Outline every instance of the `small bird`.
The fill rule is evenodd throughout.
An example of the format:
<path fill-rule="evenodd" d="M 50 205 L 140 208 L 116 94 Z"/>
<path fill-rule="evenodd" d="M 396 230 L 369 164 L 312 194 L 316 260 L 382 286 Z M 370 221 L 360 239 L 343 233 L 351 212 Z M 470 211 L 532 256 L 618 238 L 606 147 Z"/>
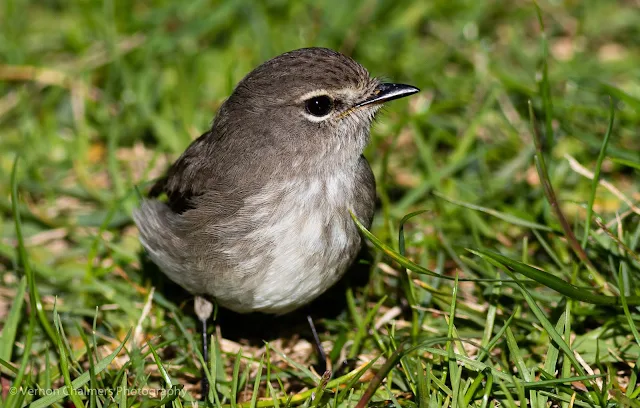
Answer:
<path fill-rule="evenodd" d="M 363 241 L 351 217 L 350 211 L 367 227 L 371 225 L 375 204 L 375 180 L 369 164 L 362 154 L 368 142 L 371 123 L 384 102 L 414 94 L 420 90 L 412 86 L 382 82 L 371 76 L 363 66 L 347 56 L 327 48 L 304 48 L 285 53 L 263 63 L 241 80 L 229 98 L 221 105 L 210 130 L 194 141 L 169 169 L 166 176 L 152 187 L 149 197 L 166 194 L 168 201 L 144 200 L 134 215 L 142 243 L 150 257 L 169 278 L 200 298 L 195 302 L 205 313 L 197 313 L 201 320 L 212 310 L 202 299 L 210 296 L 220 305 L 239 313 L 256 312 L 284 314 L 309 303 L 338 281 L 356 258 Z"/>

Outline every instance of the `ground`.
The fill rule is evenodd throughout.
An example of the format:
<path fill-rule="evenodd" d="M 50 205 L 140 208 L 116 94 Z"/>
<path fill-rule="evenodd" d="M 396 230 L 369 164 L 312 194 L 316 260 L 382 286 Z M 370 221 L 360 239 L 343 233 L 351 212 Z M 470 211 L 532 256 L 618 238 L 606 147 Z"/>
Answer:
<path fill-rule="evenodd" d="M 213 348 L 207 367 L 213 386 L 207 402 L 214 406 L 522 406 L 639 406 L 640 238 L 640 3 L 636 1 L 375 1 L 283 2 L 217 1 L 77 2 L 5 0 L 0 13 L 0 380 L 4 406 L 91 406 L 112 404 L 120 406 L 192 405 L 201 398 L 198 331 L 190 297 L 166 280 L 145 258 L 130 216 L 141 195 L 191 141 L 208 128 L 217 109 L 243 75 L 268 58 L 302 46 L 326 46 L 352 56 L 377 76 L 418 86 L 423 92 L 388 105 L 377 119 L 366 154 L 377 177 L 379 204 L 368 241 L 372 259 L 358 266 L 367 281 L 338 288 L 331 301 L 320 305 L 317 318 L 321 341 L 331 356 L 331 376 L 322 377 L 304 317 L 291 316 L 251 335 L 235 330 L 254 325 L 235 315 L 225 327 L 223 311 L 212 328 Z"/>

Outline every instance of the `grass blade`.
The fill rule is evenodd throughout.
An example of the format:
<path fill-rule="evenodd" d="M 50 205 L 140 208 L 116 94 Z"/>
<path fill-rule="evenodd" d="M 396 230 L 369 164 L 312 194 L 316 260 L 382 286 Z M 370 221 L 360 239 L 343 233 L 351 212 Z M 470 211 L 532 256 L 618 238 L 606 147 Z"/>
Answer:
<path fill-rule="evenodd" d="M 512 224 L 515 225 L 536 230 L 549 231 L 553 231 L 553 229 L 547 226 L 530 221 L 524 220 L 515 216 L 488 208 L 450 198 L 438 192 L 433 192 L 434 195 L 448 202 L 473 210 L 482 212 L 495 217 Z"/>
<path fill-rule="evenodd" d="M 585 229 L 583 239 L 581 244 L 583 248 L 586 248 L 588 238 L 590 231 L 591 220 L 593 215 L 593 207 L 600 178 L 600 173 L 603 161 L 606 155 L 607 148 L 613 128 L 615 113 L 613 100 L 610 98 L 609 102 L 610 102 L 609 120 L 608 125 L 597 160 L 591 187 L 591 193 L 589 197 L 589 201 L 587 207 L 587 213 L 585 223 Z"/>
<path fill-rule="evenodd" d="M 23 276 L 20 281 L 8 315 L 5 320 L 0 341 L 0 359 L 7 361 L 11 360 L 12 351 L 14 346 L 19 323 L 21 318 L 22 306 L 25 301 L 25 294 L 27 283 L 26 277 Z"/>
<path fill-rule="evenodd" d="M 20 262 L 24 270 L 28 282 L 31 307 L 36 311 L 40 323 L 45 330 L 52 342 L 57 343 L 57 337 L 47 318 L 38 292 L 36 286 L 34 273 L 30 265 L 24 242 L 20 213 L 18 210 L 18 203 L 19 199 L 17 185 L 17 172 L 19 157 L 16 156 L 13 163 L 11 178 L 11 190 L 12 210 L 14 218 L 16 235 L 18 244 L 18 250 Z"/>
<path fill-rule="evenodd" d="M 570 298 L 584 302 L 599 305 L 606 305 L 617 306 L 623 304 L 620 297 L 592 294 L 589 290 L 580 288 L 544 271 L 511 259 L 495 252 L 484 250 L 467 250 L 485 259 L 498 262 L 505 268 L 510 271 L 515 271 L 564 295 Z M 625 301 L 630 305 L 636 306 L 640 305 L 640 296 L 628 296 Z"/>

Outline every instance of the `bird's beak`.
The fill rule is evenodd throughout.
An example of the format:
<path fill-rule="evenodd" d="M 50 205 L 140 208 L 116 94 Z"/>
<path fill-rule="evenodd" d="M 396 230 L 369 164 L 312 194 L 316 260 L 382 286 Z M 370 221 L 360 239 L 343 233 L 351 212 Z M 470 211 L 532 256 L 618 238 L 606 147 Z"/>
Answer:
<path fill-rule="evenodd" d="M 379 104 L 396 99 L 402 98 L 416 93 L 420 91 L 419 89 L 413 86 L 403 84 L 387 83 L 382 83 L 376 87 L 376 88 L 371 96 L 365 100 L 355 105 L 355 108 L 357 108 L 373 104 Z"/>

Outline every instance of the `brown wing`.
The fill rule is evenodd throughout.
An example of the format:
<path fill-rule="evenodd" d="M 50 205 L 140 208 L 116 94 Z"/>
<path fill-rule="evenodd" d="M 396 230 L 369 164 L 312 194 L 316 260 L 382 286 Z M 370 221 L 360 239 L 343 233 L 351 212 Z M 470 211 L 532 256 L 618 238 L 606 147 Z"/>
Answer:
<path fill-rule="evenodd" d="M 150 190 L 148 194 L 149 197 L 157 197 L 163 193 L 167 194 L 168 200 L 167 204 L 173 212 L 180 214 L 194 207 L 191 200 L 201 195 L 206 191 L 206 185 L 211 176 L 211 167 L 209 161 L 211 159 L 207 150 L 209 146 L 208 140 L 211 136 L 211 132 L 207 132 L 194 141 L 176 161 L 171 166 L 168 170 L 166 176 L 156 182 Z"/>

